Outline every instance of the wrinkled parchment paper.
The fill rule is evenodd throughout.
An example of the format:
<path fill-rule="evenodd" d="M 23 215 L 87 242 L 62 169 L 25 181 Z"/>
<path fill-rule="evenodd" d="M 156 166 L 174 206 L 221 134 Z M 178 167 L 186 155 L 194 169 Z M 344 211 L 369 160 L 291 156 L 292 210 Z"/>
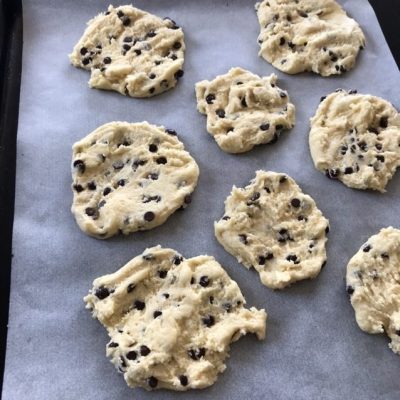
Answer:
<path fill-rule="evenodd" d="M 354 313 L 344 290 L 345 269 L 349 259 L 368 238 L 383 226 L 399 226 L 400 171 L 388 185 L 386 194 L 352 190 L 340 183 L 330 181 L 314 168 L 308 148 L 309 118 L 313 115 L 321 97 L 339 87 L 382 96 L 400 108 L 399 72 L 386 44 L 373 11 L 366 0 L 343 0 L 339 1 L 361 25 L 367 37 L 367 47 L 360 55 L 355 69 L 340 77 L 324 78 L 310 74 L 288 76 L 276 70 L 257 55 L 259 29 L 253 1 L 225 0 L 184 1 L 138 0 L 134 5 L 161 16 L 169 16 L 184 28 L 187 49 L 184 76 L 174 90 L 150 99 L 132 99 L 115 93 L 88 89 L 89 73 L 72 67 L 66 57 L 81 35 L 88 20 L 107 7 L 109 0 L 61 1 L 25 0 L 23 67 L 18 142 L 17 181 L 9 329 L 3 400 L 86 399 L 325 399 L 400 399 L 400 358 L 387 347 L 387 337 L 364 334 L 356 325 Z M 250 306 L 265 307 L 269 314 L 267 339 L 261 343 L 250 335 L 233 344 L 226 370 L 210 389 L 181 393 L 162 391 L 148 393 L 142 389 L 130 390 L 105 356 L 106 331 L 84 308 L 82 299 L 97 276 L 113 272 L 148 247 L 158 244 L 172 247 L 187 257 L 203 254 L 213 255 L 239 284 Z M 175 129 L 200 166 L 201 176 L 191 204 L 185 211 L 176 213 L 163 225 L 153 230 L 101 241 L 88 237 L 80 231 L 70 212 L 72 196 L 70 166 L 72 144 L 102 124 L 113 120 L 146 121 Z M 223 203 L 233 184 L 245 186 L 259 168 L 289 173 L 313 199 L 332 224 L 328 244 L 328 263 L 318 278 L 275 292 L 261 285 L 257 274 L 244 268 L 218 244 L 213 234 L 213 221 L 223 215 Z M 297 109 L 297 122 L 293 131 L 284 133 L 276 144 L 257 148 L 240 156 L 223 153 L 205 129 L 207 119 L 196 111 L 194 83 L 224 73 L 232 66 L 241 66 L 261 75 L 278 74 L 280 86 L 287 89 Z"/>

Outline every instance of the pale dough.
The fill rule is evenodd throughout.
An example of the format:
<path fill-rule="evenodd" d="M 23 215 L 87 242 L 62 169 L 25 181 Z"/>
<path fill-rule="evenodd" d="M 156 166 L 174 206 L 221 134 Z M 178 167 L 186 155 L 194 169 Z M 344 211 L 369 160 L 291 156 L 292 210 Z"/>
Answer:
<path fill-rule="evenodd" d="M 255 5 L 261 30 L 258 39 L 261 48 L 259 54 L 276 68 L 290 74 L 296 74 L 305 71 L 312 71 L 323 76 L 343 73 L 354 67 L 357 55 L 365 45 L 365 36 L 356 21 L 348 17 L 346 13 L 337 2 L 330 0 L 265 0 Z"/>
<path fill-rule="evenodd" d="M 324 217 L 312 198 L 304 193 L 292 178 L 284 174 L 264 171 L 256 171 L 256 177 L 244 188 L 233 187 L 231 195 L 225 200 L 225 215 L 215 225 L 215 235 L 223 247 L 248 269 L 253 267 L 257 270 L 264 285 L 274 289 L 281 289 L 297 281 L 316 277 L 326 262 L 326 256 L 325 245 L 329 228 L 328 220 Z"/>
<path fill-rule="evenodd" d="M 162 19 L 139 9 L 127 5 L 118 7 L 109 6 L 108 11 L 100 14 L 88 22 L 88 27 L 70 55 L 70 61 L 74 66 L 86 69 L 91 71 L 89 86 L 96 88 L 117 91 L 124 95 L 135 97 L 147 97 L 159 94 L 174 87 L 183 74 L 184 52 L 185 48 L 183 31 L 169 18 Z"/>
<path fill-rule="evenodd" d="M 268 77 L 262 77 L 240 68 L 232 68 L 227 74 L 218 76 L 212 81 L 201 81 L 196 84 L 197 107 L 199 112 L 207 115 L 207 130 L 215 139 L 220 148 L 229 153 L 240 153 L 248 151 L 256 145 L 275 142 L 278 138 L 282 130 L 293 128 L 295 121 L 295 107 L 290 101 L 287 92 L 276 86 L 277 77 L 274 73 Z"/>
<path fill-rule="evenodd" d="M 84 138 L 73 145 L 73 156 L 72 167 L 73 183 L 72 187 L 74 195 L 72 207 L 72 211 L 80 228 L 88 234 L 100 238 L 107 238 L 118 233 L 127 234 L 134 231 L 151 229 L 163 223 L 174 211 L 191 203 L 191 195 L 197 183 L 199 172 L 197 164 L 178 139 L 175 131 L 146 123 L 112 122 L 101 126 Z"/>
<path fill-rule="evenodd" d="M 330 178 L 339 180 L 349 187 L 360 189 L 371 189 L 384 192 L 387 184 L 400 164 L 400 115 L 390 103 L 378 97 L 358 94 L 354 91 L 347 92 L 339 90 L 322 99 L 315 115 L 311 120 L 311 129 L 309 137 L 310 151 L 316 168 L 324 173 Z"/>
<path fill-rule="evenodd" d="M 93 283 L 93 288 L 85 298 L 86 306 L 107 330 L 111 339 L 107 347 L 107 355 L 123 376 L 130 387 L 142 387 L 148 390 L 165 388 L 179 391 L 204 388 L 213 384 L 221 372 L 226 368 L 224 361 L 229 355 L 230 343 L 235 341 L 247 333 L 255 333 L 260 340 L 265 337 L 267 313 L 263 310 L 244 308 L 245 300 L 236 282 L 230 279 L 226 272 L 213 257 L 201 256 L 185 259 L 175 251 L 158 246 L 144 250 L 143 254 L 136 257 L 115 273 L 98 278 Z"/>
<path fill-rule="evenodd" d="M 389 227 L 383 229 L 377 234 L 370 238 L 351 259 L 347 267 L 347 292 L 350 296 L 357 323 L 362 330 L 371 334 L 386 333 L 391 340 L 389 346 L 395 353 L 400 354 L 400 230 Z"/>

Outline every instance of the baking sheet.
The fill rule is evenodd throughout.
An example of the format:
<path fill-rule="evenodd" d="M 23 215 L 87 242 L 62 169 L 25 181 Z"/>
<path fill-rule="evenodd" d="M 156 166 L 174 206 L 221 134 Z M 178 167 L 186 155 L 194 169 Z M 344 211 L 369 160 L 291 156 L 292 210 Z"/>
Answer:
<path fill-rule="evenodd" d="M 387 337 L 365 334 L 357 327 L 352 309 L 344 290 L 345 267 L 349 259 L 370 236 L 387 225 L 400 226 L 399 200 L 400 190 L 400 172 L 388 185 L 386 194 L 351 190 L 340 183 L 330 181 L 314 168 L 308 148 L 309 118 L 313 115 L 321 97 L 339 87 L 382 96 L 400 108 L 399 74 L 373 12 L 366 0 L 339 1 L 361 25 L 367 37 L 367 48 L 360 55 L 355 69 L 341 77 L 324 78 L 310 74 L 288 76 L 276 70 L 257 55 L 258 24 L 252 1 L 216 0 L 190 1 L 135 1 L 134 5 L 161 16 L 169 16 L 184 28 L 186 44 L 185 75 L 174 90 L 150 99 L 126 98 L 116 93 L 88 89 L 89 73 L 72 67 L 67 58 L 89 19 L 108 6 L 109 0 L 62 1 L 26 0 L 24 4 L 24 52 L 18 142 L 17 181 L 9 329 L 3 399 L 171 399 L 175 398 L 234 399 L 400 399 L 400 359 L 387 346 Z M 96 277 L 116 270 L 145 249 L 156 244 L 172 247 L 187 257 L 206 253 L 215 256 L 238 283 L 250 305 L 266 309 L 269 314 L 267 339 L 262 343 L 249 335 L 233 345 L 227 368 L 215 385 L 205 390 L 182 393 L 163 391 L 148 393 L 141 389 L 130 390 L 105 356 L 106 331 L 84 308 L 82 299 Z M 72 144 L 100 125 L 113 120 L 146 121 L 175 129 L 200 166 L 201 175 L 192 203 L 185 211 L 176 213 L 163 225 L 153 230 L 101 241 L 88 237 L 80 231 L 71 214 L 70 165 Z M 282 291 L 273 291 L 261 285 L 257 274 L 244 268 L 218 244 L 213 235 L 213 222 L 223 214 L 223 203 L 233 184 L 245 186 L 259 168 L 289 173 L 313 197 L 331 224 L 327 265 L 316 280 L 300 282 Z M 196 111 L 194 83 L 224 73 L 232 66 L 241 66 L 261 75 L 278 74 L 280 86 L 287 89 L 297 109 L 297 124 L 290 133 L 284 133 L 277 144 L 259 147 L 240 156 L 223 153 L 205 129 L 207 119 Z"/>

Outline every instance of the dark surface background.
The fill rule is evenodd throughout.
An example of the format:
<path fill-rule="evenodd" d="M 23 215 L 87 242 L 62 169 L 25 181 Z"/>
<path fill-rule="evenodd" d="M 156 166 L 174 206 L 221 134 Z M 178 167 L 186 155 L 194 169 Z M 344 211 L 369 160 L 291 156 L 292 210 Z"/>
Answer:
<path fill-rule="evenodd" d="M 1 390 L 5 354 L 7 327 L 10 277 L 12 252 L 11 248 L 12 228 L 14 209 L 14 193 L 16 138 L 18 119 L 19 89 L 20 85 L 22 46 L 22 9 L 20 0 L 0 0 L 0 394 Z M 400 0 L 369 0 L 376 13 L 390 48 L 398 66 L 400 65 L 400 44 L 398 24 L 400 20 Z"/>

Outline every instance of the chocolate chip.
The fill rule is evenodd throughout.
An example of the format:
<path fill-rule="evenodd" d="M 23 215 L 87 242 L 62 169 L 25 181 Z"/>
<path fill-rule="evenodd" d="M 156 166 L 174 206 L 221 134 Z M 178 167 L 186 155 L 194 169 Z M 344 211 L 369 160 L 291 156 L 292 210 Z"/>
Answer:
<path fill-rule="evenodd" d="M 258 264 L 261 265 L 265 265 L 266 259 L 266 257 L 264 256 L 259 256 L 258 259 Z"/>
<path fill-rule="evenodd" d="M 135 170 L 140 166 L 142 166 L 146 164 L 147 162 L 147 160 L 134 160 L 132 164 L 133 169 Z"/>
<path fill-rule="evenodd" d="M 127 43 L 131 43 L 133 40 L 132 36 L 126 36 L 123 40 L 123 42 Z"/>
<path fill-rule="evenodd" d="M 151 38 L 156 36 L 156 34 L 154 30 L 149 31 L 146 35 L 146 37 Z"/>
<path fill-rule="evenodd" d="M 197 349 L 189 349 L 188 352 L 189 357 L 193 359 L 194 360 L 198 360 L 203 357 L 205 356 L 206 350 L 205 348 L 199 348 Z"/>
<path fill-rule="evenodd" d="M 274 257 L 273 253 L 269 252 L 270 253 L 267 253 L 265 257 L 267 259 L 265 260 L 270 260 L 274 258 Z"/>
<path fill-rule="evenodd" d="M 186 204 L 190 204 L 192 202 L 192 198 L 191 194 L 189 194 L 185 196 L 184 199 L 184 203 Z"/>
<path fill-rule="evenodd" d="M 194 284 L 195 283 L 195 279 L 193 276 L 190 281 L 190 284 Z"/>
<path fill-rule="evenodd" d="M 364 141 L 360 141 L 358 144 L 359 148 L 363 151 L 366 151 L 367 147 L 367 143 Z"/>
<path fill-rule="evenodd" d="M 297 259 L 297 256 L 293 254 L 291 254 L 287 256 L 286 259 L 287 261 L 296 263 Z"/>
<path fill-rule="evenodd" d="M 96 216 L 97 212 L 96 208 L 91 207 L 87 207 L 85 210 L 85 213 L 89 216 Z"/>
<path fill-rule="evenodd" d="M 141 56 L 141 50 L 139 49 L 135 49 L 134 52 L 137 53 L 135 54 L 139 56 L 140 54 Z"/>
<path fill-rule="evenodd" d="M 163 296 L 167 299 L 171 296 L 167 293 L 164 293 Z"/>
<path fill-rule="evenodd" d="M 225 118 L 225 111 L 222 109 L 217 109 L 216 111 L 216 115 L 217 114 L 219 118 Z"/>
<path fill-rule="evenodd" d="M 95 290 L 95 295 L 98 299 L 102 300 L 106 298 L 110 295 L 110 293 L 109 289 L 103 286 L 101 286 Z"/>
<path fill-rule="evenodd" d="M 281 37 L 280 40 L 279 45 L 283 46 L 285 43 L 286 42 L 284 37 Z"/>
<path fill-rule="evenodd" d="M 123 44 L 122 48 L 126 51 L 129 51 L 131 48 L 132 47 L 128 44 Z M 124 55 L 127 53 L 123 54 Z"/>
<path fill-rule="evenodd" d="M 253 202 L 259 199 L 260 198 L 260 194 L 259 192 L 255 192 L 250 198 L 251 201 Z"/>
<path fill-rule="evenodd" d="M 180 42 L 176 42 L 173 44 L 173 48 L 177 50 L 181 48 L 182 44 Z"/>
<path fill-rule="evenodd" d="M 381 117 L 379 122 L 379 126 L 382 128 L 387 128 L 388 126 L 388 117 L 384 116 L 385 117 Z"/>
<path fill-rule="evenodd" d="M 103 191 L 103 195 L 105 196 L 109 194 L 111 192 L 111 188 L 110 187 L 106 187 Z"/>
<path fill-rule="evenodd" d="M 117 183 L 118 186 L 125 186 L 126 180 L 124 179 L 120 179 Z"/>
<path fill-rule="evenodd" d="M 158 178 L 158 174 L 156 173 L 150 173 L 147 177 L 148 179 L 157 180 Z"/>
<path fill-rule="evenodd" d="M 139 300 L 136 300 L 134 303 L 134 308 L 138 310 L 143 310 L 145 307 L 145 303 Z"/>
<path fill-rule="evenodd" d="M 287 178 L 284 174 L 282 177 L 281 175 L 279 182 L 282 183 L 283 183 L 287 181 Z"/>
<path fill-rule="evenodd" d="M 166 164 L 167 162 L 167 161 L 166 157 L 160 157 L 156 159 L 156 163 L 159 164 Z"/>
<path fill-rule="evenodd" d="M 160 87 L 167 88 L 168 88 L 169 84 L 169 83 L 166 79 L 162 79 L 164 80 L 161 80 L 160 85 Z"/>
<path fill-rule="evenodd" d="M 208 286 L 210 282 L 208 276 L 201 276 L 199 282 L 199 283 L 202 287 L 206 287 Z"/>
<path fill-rule="evenodd" d="M 382 144 L 378 143 L 375 145 L 375 146 L 377 150 L 382 150 Z"/>
<path fill-rule="evenodd" d="M 382 252 L 381 257 L 384 258 L 388 259 L 389 258 L 389 254 L 387 253 L 383 253 Z"/>
<path fill-rule="evenodd" d="M 74 190 L 78 193 L 82 192 L 85 189 L 79 184 L 74 184 L 73 186 Z"/>
<path fill-rule="evenodd" d="M 119 10 L 117 13 L 117 15 L 120 19 L 121 18 L 125 15 L 123 12 L 124 11 Z"/>
<path fill-rule="evenodd" d="M 78 159 L 73 162 L 73 167 L 77 168 L 80 173 L 84 173 L 86 168 L 84 161 Z"/>
<path fill-rule="evenodd" d="M 232 308 L 232 304 L 230 303 L 226 303 L 222 304 L 222 306 L 226 311 L 227 312 L 229 313 L 230 312 Z"/>
<path fill-rule="evenodd" d="M 162 279 L 166 278 L 167 274 L 168 271 L 164 270 L 160 270 L 159 272 L 158 270 L 158 274 L 161 279 Z"/>
<path fill-rule="evenodd" d="M 213 102 L 215 99 L 216 98 L 214 94 L 211 93 L 207 95 L 205 99 L 208 105 L 209 104 L 213 104 Z"/>
<path fill-rule="evenodd" d="M 327 96 L 323 96 L 320 98 L 320 102 L 324 101 L 325 100 Z"/>
<path fill-rule="evenodd" d="M 115 342 L 110 342 L 108 345 L 109 348 L 115 348 L 119 346 L 119 344 Z"/>
<path fill-rule="evenodd" d="M 158 149 L 157 145 L 153 144 L 150 144 L 149 147 L 149 151 L 152 152 L 157 152 L 158 150 Z"/>
<path fill-rule="evenodd" d="M 187 386 L 188 384 L 188 380 L 187 376 L 183 375 L 180 375 L 179 378 L 179 380 L 182 386 Z"/>
<path fill-rule="evenodd" d="M 301 201 L 299 199 L 295 198 L 294 197 L 291 201 L 291 206 L 295 207 L 296 208 L 300 207 Z"/>
<path fill-rule="evenodd" d="M 130 283 L 127 287 L 127 293 L 130 293 L 135 289 L 136 285 L 134 283 Z"/>
<path fill-rule="evenodd" d="M 212 315 L 208 315 L 208 316 L 202 318 L 202 322 L 208 327 L 210 327 L 214 325 L 215 323 L 215 319 Z"/>
<path fill-rule="evenodd" d="M 223 215 L 222 220 L 228 220 L 231 218 L 228 216 L 224 216 Z"/>
<path fill-rule="evenodd" d="M 181 70 L 176 71 L 174 75 L 175 79 L 181 79 L 179 78 L 183 77 L 184 73 L 184 71 L 180 69 Z"/>
<path fill-rule="evenodd" d="M 308 14 L 305 12 L 301 10 L 297 10 L 298 13 L 301 17 L 306 18 L 308 17 Z"/>
<path fill-rule="evenodd" d="M 82 60 L 82 64 L 84 65 L 88 65 L 92 60 L 90 57 L 88 58 L 86 58 Z"/>
<path fill-rule="evenodd" d="M 131 22 L 130 18 L 127 16 L 123 16 L 121 19 L 122 22 L 124 26 L 129 26 Z"/>
<path fill-rule="evenodd" d="M 126 358 L 129 360 L 136 360 L 137 356 L 137 355 L 136 351 L 132 351 L 134 350 L 130 351 L 127 353 L 126 354 Z"/>
<path fill-rule="evenodd" d="M 281 98 L 283 98 L 287 97 L 287 94 L 285 92 L 281 91 L 280 92 L 279 94 Z"/>
<path fill-rule="evenodd" d="M 287 241 L 287 240 L 291 240 L 289 233 L 287 230 L 288 229 L 280 229 L 279 233 L 278 231 L 278 236 L 277 238 L 278 242 L 283 243 Z"/>
<path fill-rule="evenodd" d="M 382 155 L 377 155 L 376 158 L 378 161 L 383 162 L 385 161 L 385 157 Z"/>
<path fill-rule="evenodd" d="M 268 123 L 265 123 L 261 124 L 259 128 L 261 129 L 259 130 L 265 131 L 269 130 L 270 126 L 270 124 Z"/>
<path fill-rule="evenodd" d="M 379 134 L 379 132 L 376 128 L 372 127 L 368 127 L 367 129 L 368 131 L 373 133 L 377 135 Z"/>
<path fill-rule="evenodd" d="M 112 61 L 110 57 L 105 57 L 103 60 L 104 64 L 110 64 Z"/>
<path fill-rule="evenodd" d="M 98 204 L 98 209 L 102 208 L 106 203 L 106 201 L 105 200 L 101 200 Z"/>
<path fill-rule="evenodd" d="M 240 242 L 241 242 L 246 245 L 248 244 L 247 237 L 248 236 L 244 234 L 240 234 L 238 235 L 239 237 Z"/>
<path fill-rule="evenodd" d="M 179 264 L 183 261 L 183 257 L 179 255 L 175 255 L 173 258 L 173 261 L 174 265 L 181 265 Z"/>
<path fill-rule="evenodd" d="M 289 48 L 294 49 L 295 48 L 295 44 L 290 41 L 288 43 Z"/>
<path fill-rule="evenodd" d="M 177 61 L 177 57 L 178 58 L 176 54 L 172 54 L 170 57 L 171 59 L 175 61 L 176 59 Z"/>
<path fill-rule="evenodd" d="M 330 227 L 328 226 L 326 226 L 325 230 L 325 234 L 328 234 L 330 230 Z"/>
<path fill-rule="evenodd" d="M 241 103 L 242 107 L 246 108 L 247 106 L 247 104 L 245 98 L 242 98 Z"/>
<path fill-rule="evenodd" d="M 156 74 L 152 73 L 149 75 L 150 80 L 151 79 L 155 79 L 156 78 Z"/>
<path fill-rule="evenodd" d="M 337 179 L 339 177 L 340 171 L 339 169 L 335 168 L 331 169 L 326 170 L 325 174 L 328 178 L 333 179 Z"/>
<path fill-rule="evenodd" d="M 177 132 L 175 130 L 171 129 L 165 129 L 166 133 L 170 135 L 177 136 Z"/>
<path fill-rule="evenodd" d="M 124 166 L 124 162 L 121 160 L 117 160 L 119 161 L 114 162 L 112 165 L 115 170 L 119 170 L 123 168 Z"/>
<path fill-rule="evenodd" d="M 344 171 L 344 174 L 350 174 L 354 173 L 354 171 L 352 167 L 346 167 Z"/>
<path fill-rule="evenodd" d="M 367 245 L 363 248 L 363 252 L 369 252 L 371 249 L 371 245 Z"/>
<path fill-rule="evenodd" d="M 354 288 L 351 286 L 347 286 L 346 288 L 346 292 L 350 295 L 352 295 L 354 292 Z"/>
<path fill-rule="evenodd" d="M 147 356 L 151 351 L 146 345 L 142 345 L 141 347 L 140 345 L 140 355 L 143 356 Z"/>
<path fill-rule="evenodd" d="M 154 311 L 153 315 L 154 319 L 155 319 L 163 314 L 161 313 L 163 312 L 156 310 L 158 311 Z"/>
<path fill-rule="evenodd" d="M 120 360 L 121 366 L 122 368 L 126 368 L 127 365 L 126 364 L 125 360 L 121 355 Z"/>
<path fill-rule="evenodd" d="M 156 388 L 158 384 L 158 379 L 153 376 L 152 376 L 148 378 L 148 385 L 152 388 Z"/>
<path fill-rule="evenodd" d="M 150 222 L 155 219 L 155 214 L 153 212 L 149 211 L 144 214 L 144 220 L 148 222 Z"/>
<path fill-rule="evenodd" d="M 82 47 L 80 50 L 80 54 L 83 55 L 85 55 L 88 51 L 86 47 Z"/>

